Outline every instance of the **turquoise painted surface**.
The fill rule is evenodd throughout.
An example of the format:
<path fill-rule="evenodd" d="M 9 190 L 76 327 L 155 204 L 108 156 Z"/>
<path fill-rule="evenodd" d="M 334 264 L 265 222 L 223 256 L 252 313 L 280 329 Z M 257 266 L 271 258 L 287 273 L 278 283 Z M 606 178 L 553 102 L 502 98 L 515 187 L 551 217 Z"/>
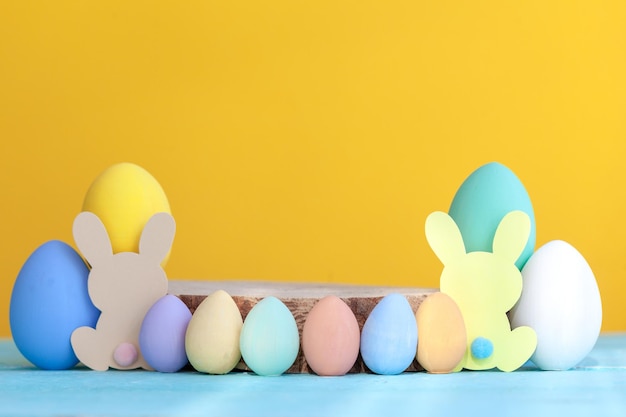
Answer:
<path fill-rule="evenodd" d="M 496 371 L 466 372 L 446 375 L 429 375 L 425 373 L 406 373 L 394 376 L 363 374 L 340 377 L 320 377 L 313 375 L 285 375 L 277 377 L 263 377 L 248 373 L 234 373 L 224 376 L 212 376 L 189 371 L 171 374 L 142 371 L 117 371 L 99 372 L 83 369 L 64 371 L 44 371 L 36 369 L 22 358 L 11 341 L 0 341 L 0 416 L 255 416 L 431 416 L 491 415 L 522 416 L 626 416 L 626 334 L 602 335 L 592 353 L 573 371 L 547 372 L 528 366 L 509 374 Z"/>

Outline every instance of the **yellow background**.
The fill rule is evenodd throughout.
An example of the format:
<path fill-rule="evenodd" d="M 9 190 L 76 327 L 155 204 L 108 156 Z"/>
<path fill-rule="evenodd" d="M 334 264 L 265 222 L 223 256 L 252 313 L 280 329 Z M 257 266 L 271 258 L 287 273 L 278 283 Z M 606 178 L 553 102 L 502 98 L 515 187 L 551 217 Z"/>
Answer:
<path fill-rule="evenodd" d="M 0 2 L 0 336 L 9 336 L 8 309 L 12 284 L 26 258 L 40 243 L 57 238 L 72 244 L 71 225 L 90 183 L 105 168 L 121 160 L 137 163 L 153 174 L 166 191 L 179 227 L 167 271 L 171 278 L 204 279 L 245 279 L 437 286 L 441 265 L 427 245 L 422 227 L 429 212 L 447 209 L 458 186 L 477 167 L 494 159 L 510 167 L 524 183 L 536 209 L 538 246 L 556 238 L 570 242 L 588 259 L 598 281 L 604 304 L 604 330 L 626 330 L 626 1 L 395 1 L 61 1 L 5 1 Z"/>

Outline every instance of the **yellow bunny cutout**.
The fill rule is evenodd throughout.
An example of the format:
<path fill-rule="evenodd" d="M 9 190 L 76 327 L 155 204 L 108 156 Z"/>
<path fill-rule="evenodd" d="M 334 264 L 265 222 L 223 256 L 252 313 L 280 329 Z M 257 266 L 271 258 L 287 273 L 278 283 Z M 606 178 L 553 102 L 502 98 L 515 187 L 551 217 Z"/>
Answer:
<path fill-rule="evenodd" d="M 452 218 L 444 212 L 431 212 L 426 221 L 426 236 L 430 246 L 444 265 L 440 280 L 440 290 L 448 295 L 457 303 L 465 321 L 467 336 L 467 349 L 464 357 L 455 370 L 466 369 L 479 370 L 495 368 L 508 372 L 521 367 L 535 351 L 537 340 L 535 332 L 532 328 L 525 326 L 512 330 L 506 313 L 513 307 L 521 295 L 522 289 L 522 275 L 514 264 L 525 247 L 530 231 L 530 220 L 527 214 L 521 211 L 513 211 L 504 216 L 497 228 L 493 242 L 493 252 L 466 252 L 461 232 Z"/>

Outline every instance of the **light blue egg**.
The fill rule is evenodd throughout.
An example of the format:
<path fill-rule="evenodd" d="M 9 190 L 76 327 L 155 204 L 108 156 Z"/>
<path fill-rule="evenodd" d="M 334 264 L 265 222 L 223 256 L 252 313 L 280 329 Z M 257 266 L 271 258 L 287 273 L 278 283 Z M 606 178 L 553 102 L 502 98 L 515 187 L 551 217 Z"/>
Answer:
<path fill-rule="evenodd" d="M 365 365 L 374 373 L 386 375 L 393 375 L 401 373 L 409 367 L 416 355 L 418 336 L 415 316 L 410 305 L 405 297 L 400 294 L 393 293 L 384 297 L 371 312 L 362 329 L 360 350 Z"/>
<path fill-rule="evenodd" d="M 244 322 L 240 336 L 240 348 L 242 356 L 247 366 L 257 374 L 266 376 L 279 375 L 288 370 L 294 363 L 299 351 L 299 332 L 294 318 L 291 312 L 281 301 L 274 297 L 267 297 L 255 305 L 249 312 Z"/>
<path fill-rule="evenodd" d="M 72 348 L 70 340 L 72 332 L 77 328 L 83 326 L 95 327 L 100 313 L 92 303 L 88 293 L 87 280 L 89 271 L 84 261 L 72 247 L 61 241 L 54 240 L 45 243 L 35 250 L 23 265 L 15 281 L 10 302 L 10 327 L 15 344 L 24 357 L 39 368 L 57 370 L 71 368 L 77 364 L 78 360 Z"/>
<path fill-rule="evenodd" d="M 523 184 L 509 168 L 497 162 L 493 162 L 482 166 L 473 172 L 462 184 L 454 197 L 449 210 L 449 214 L 454 220 L 460 229 L 467 252 L 480 251 L 491 252 L 493 239 L 498 225 L 504 216 L 511 211 L 519 210 L 524 212 L 529 216 L 531 223 L 531 230 L 529 238 L 524 250 L 516 262 L 516 266 L 521 269 L 532 254 L 535 246 L 536 236 L 536 228 L 534 212 L 530 198 Z"/>

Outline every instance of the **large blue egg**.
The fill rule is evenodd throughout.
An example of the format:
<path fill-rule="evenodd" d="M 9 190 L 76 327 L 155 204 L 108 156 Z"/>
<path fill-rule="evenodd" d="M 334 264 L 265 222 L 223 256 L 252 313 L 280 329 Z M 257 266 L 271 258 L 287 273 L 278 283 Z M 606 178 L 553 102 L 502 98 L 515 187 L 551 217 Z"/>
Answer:
<path fill-rule="evenodd" d="M 24 357 L 39 368 L 52 370 L 69 369 L 77 364 L 78 360 L 72 348 L 70 340 L 72 332 L 77 328 L 83 326 L 95 327 L 100 313 L 91 302 L 88 292 L 87 281 L 89 270 L 82 258 L 72 247 L 61 241 L 54 240 L 45 243 L 35 250 L 23 265 L 15 281 L 10 302 L 10 327 L 15 344 Z"/>
<path fill-rule="evenodd" d="M 507 167 L 497 162 L 493 162 L 482 166 L 473 172 L 462 184 L 454 197 L 449 210 L 449 214 L 455 221 L 461 232 L 467 252 L 481 251 L 486 252 L 491 252 L 494 235 L 499 223 L 506 214 L 512 211 L 519 210 L 524 212 L 529 216 L 531 223 L 531 232 L 525 248 L 516 262 L 516 266 L 521 269 L 533 252 L 536 239 L 536 229 L 534 212 L 529 195 L 519 178 Z"/>
<path fill-rule="evenodd" d="M 360 350 L 365 365 L 374 373 L 385 375 L 393 375 L 401 373 L 410 365 L 416 356 L 418 336 L 415 316 L 410 305 L 405 297 L 400 294 L 393 293 L 384 297 L 371 312 L 362 329 Z"/>

